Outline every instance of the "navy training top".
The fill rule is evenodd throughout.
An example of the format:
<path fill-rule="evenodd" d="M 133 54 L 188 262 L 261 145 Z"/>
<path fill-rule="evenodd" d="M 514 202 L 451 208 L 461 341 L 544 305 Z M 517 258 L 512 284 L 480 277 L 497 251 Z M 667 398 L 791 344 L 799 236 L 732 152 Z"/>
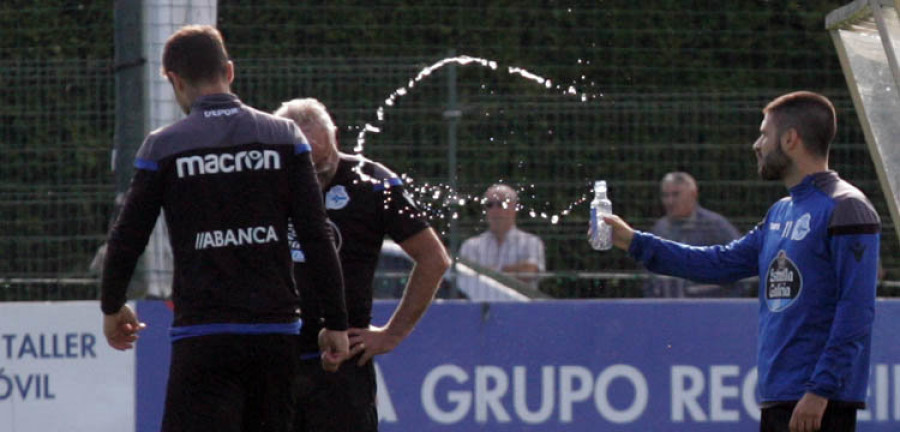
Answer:
<path fill-rule="evenodd" d="M 108 251 L 102 281 L 101 307 L 105 314 L 115 313 L 124 304 L 127 285 L 139 256 L 143 252 L 160 210 L 164 210 L 175 261 L 173 279 L 174 327 L 197 326 L 207 332 L 259 333 L 259 324 L 297 322 L 299 299 L 294 285 L 287 232 L 289 219 L 293 220 L 297 237 L 305 244 L 313 269 L 309 272 L 310 282 L 321 296 L 327 327 L 337 330 L 347 329 L 340 265 L 327 228 L 322 199 L 310 157 L 310 147 L 295 123 L 251 108 L 230 93 L 198 97 L 186 118 L 151 133 L 140 147 L 135 162 L 136 170 L 121 212 L 109 234 Z M 296 326 L 275 326 L 282 331 L 296 333 Z M 245 325 L 211 326 L 236 323 Z"/>

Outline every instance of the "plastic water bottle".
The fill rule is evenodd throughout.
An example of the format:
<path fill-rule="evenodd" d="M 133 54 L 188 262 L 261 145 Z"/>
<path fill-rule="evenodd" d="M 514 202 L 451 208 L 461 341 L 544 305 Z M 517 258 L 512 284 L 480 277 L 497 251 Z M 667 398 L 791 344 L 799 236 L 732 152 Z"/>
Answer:
<path fill-rule="evenodd" d="M 594 250 L 608 250 L 612 248 L 612 232 L 611 227 L 603 221 L 602 215 L 612 215 L 612 204 L 607 195 L 607 186 L 605 181 L 599 180 L 594 183 L 594 192 L 595 196 L 590 205 L 591 217 L 590 221 L 592 234 L 588 240 Z"/>

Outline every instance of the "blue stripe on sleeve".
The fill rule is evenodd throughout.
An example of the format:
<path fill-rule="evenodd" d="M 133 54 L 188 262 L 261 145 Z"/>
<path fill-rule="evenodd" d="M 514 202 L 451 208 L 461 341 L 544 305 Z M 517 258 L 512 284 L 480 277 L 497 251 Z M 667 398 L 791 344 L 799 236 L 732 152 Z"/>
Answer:
<path fill-rule="evenodd" d="M 311 146 L 304 142 L 302 142 L 295 145 L 294 155 L 301 154 L 306 153 L 311 151 Z"/>
<path fill-rule="evenodd" d="M 312 352 L 304 353 L 300 355 L 300 359 L 305 361 L 306 360 L 318 359 L 321 357 L 321 353 L 318 351 L 314 352 Z"/>
<path fill-rule="evenodd" d="M 170 338 L 172 342 L 185 338 L 218 334 L 237 334 L 248 335 L 277 334 L 294 335 L 299 334 L 303 321 L 298 319 L 297 321 L 288 323 L 253 323 L 249 324 L 241 323 L 216 323 L 177 327 L 170 328 Z"/>
<path fill-rule="evenodd" d="M 159 167 L 157 162 L 150 160 L 146 159 L 136 158 L 134 164 L 135 168 L 153 171 L 157 171 Z"/>
<path fill-rule="evenodd" d="M 374 191 L 381 191 L 389 187 L 396 186 L 403 186 L 403 181 L 399 178 L 393 177 L 374 185 Z"/>

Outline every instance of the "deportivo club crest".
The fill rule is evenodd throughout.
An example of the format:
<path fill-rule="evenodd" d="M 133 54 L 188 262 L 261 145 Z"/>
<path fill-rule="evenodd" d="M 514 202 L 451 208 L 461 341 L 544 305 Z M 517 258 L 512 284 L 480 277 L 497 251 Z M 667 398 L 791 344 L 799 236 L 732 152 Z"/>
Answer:
<path fill-rule="evenodd" d="M 799 295 L 802 290 L 802 276 L 795 265 L 787 256 L 785 251 L 781 250 L 771 262 L 766 275 L 766 300 L 769 310 L 773 312 L 779 312 L 790 306 Z"/>
<path fill-rule="evenodd" d="M 350 199 L 345 187 L 341 185 L 335 185 L 326 194 L 325 202 L 327 210 L 338 210 L 344 208 L 349 203 Z"/>
<path fill-rule="evenodd" d="M 793 231 L 791 236 L 791 240 L 800 241 L 798 240 L 803 240 L 810 231 L 810 221 L 811 217 L 810 213 L 806 213 L 800 217 L 794 225 Z"/>

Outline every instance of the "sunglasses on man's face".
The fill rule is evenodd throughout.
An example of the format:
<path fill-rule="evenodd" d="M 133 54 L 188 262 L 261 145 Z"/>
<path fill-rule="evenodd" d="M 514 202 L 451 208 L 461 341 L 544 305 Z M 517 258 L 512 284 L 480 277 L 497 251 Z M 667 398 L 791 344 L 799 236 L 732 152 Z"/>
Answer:
<path fill-rule="evenodd" d="M 491 200 L 484 203 L 484 207 L 488 209 L 497 208 L 508 208 L 514 204 L 510 203 L 506 203 L 502 201 Z"/>

